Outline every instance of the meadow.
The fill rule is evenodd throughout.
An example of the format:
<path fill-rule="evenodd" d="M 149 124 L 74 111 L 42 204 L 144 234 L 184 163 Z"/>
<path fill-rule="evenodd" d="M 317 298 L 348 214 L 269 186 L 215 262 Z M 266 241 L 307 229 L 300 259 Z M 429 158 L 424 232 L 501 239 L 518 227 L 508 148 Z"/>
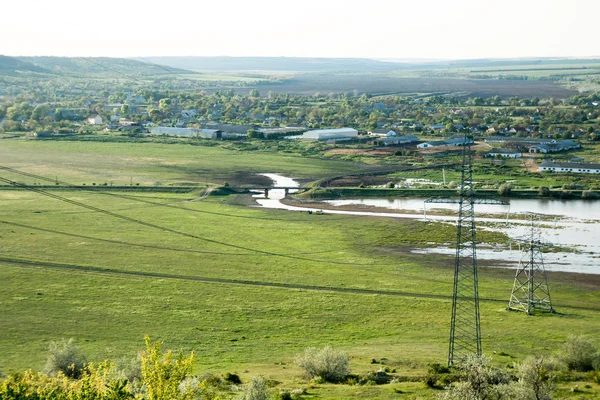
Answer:
<path fill-rule="evenodd" d="M 447 355 L 454 260 L 440 256 L 411 254 L 411 246 L 426 243 L 453 243 L 456 229 L 449 225 L 395 219 L 309 214 L 256 208 L 248 195 L 211 196 L 199 201 L 204 185 L 194 193 L 115 193 L 60 190 L 38 193 L 22 190 L 0 191 L 0 258 L 1 304 L 0 371 L 7 372 L 42 368 L 49 342 L 73 337 L 91 361 L 135 356 L 142 347 L 144 334 L 164 342 L 166 347 L 198 352 L 195 372 L 237 372 L 244 378 L 264 373 L 288 387 L 306 386 L 293 357 L 307 347 L 331 345 L 348 352 L 352 371 L 361 374 L 381 367 L 371 361 L 385 359 L 384 363 L 406 378 L 424 376 L 428 362 L 445 362 Z M 127 181 L 133 172 L 139 181 L 173 183 L 186 181 L 212 184 L 235 172 L 278 172 L 311 179 L 364 167 L 345 162 L 255 152 L 241 153 L 222 149 L 179 145 L 18 141 L 4 140 L 0 149 L 1 165 L 68 181 Z M 597 342 L 596 330 L 600 322 L 599 277 L 551 273 L 551 292 L 557 314 L 532 317 L 505 310 L 512 285 L 513 270 L 480 268 L 480 285 L 483 350 L 499 365 L 509 364 L 531 354 L 554 353 L 571 332 L 586 335 Z M 394 398 L 396 388 L 404 393 L 402 398 L 432 398 L 436 393 L 417 381 L 374 387 L 320 384 L 309 388 L 313 398 Z M 1 171 L 1 177 L 20 181 L 20 176 Z M 504 240 L 496 235 L 481 236 L 482 241 Z"/>

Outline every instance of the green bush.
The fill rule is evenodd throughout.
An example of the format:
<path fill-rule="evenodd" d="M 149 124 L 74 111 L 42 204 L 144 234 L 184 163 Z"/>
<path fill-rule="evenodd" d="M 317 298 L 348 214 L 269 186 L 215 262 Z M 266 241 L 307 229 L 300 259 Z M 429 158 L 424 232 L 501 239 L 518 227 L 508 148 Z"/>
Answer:
<path fill-rule="evenodd" d="M 305 371 L 305 375 L 310 379 L 318 377 L 327 382 L 337 383 L 344 380 L 349 371 L 349 362 L 348 355 L 342 352 L 335 350 L 332 347 L 328 346 L 320 349 L 313 347 L 305 349 L 304 353 L 296 356 L 296 363 Z"/>
<path fill-rule="evenodd" d="M 594 362 L 597 358 L 598 354 L 596 349 L 589 339 L 583 336 L 570 335 L 563 345 L 560 352 L 560 358 L 562 362 L 564 362 L 569 370 L 580 371 L 584 372 L 592 370 L 594 366 Z"/>
<path fill-rule="evenodd" d="M 498 194 L 501 196 L 509 196 L 512 190 L 512 185 L 508 183 L 506 184 L 501 184 L 498 190 Z"/>
<path fill-rule="evenodd" d="M 547 197 L 550 196 L 550 190 L 548 187 L 544 186 L 540 186 L 538 190 L 538 195 L 543 197 Z"/>
<path fill-rule="evenodd" d="M 590 190 L 584 190 L 582 193 L 582 199 L 599 199 L 600 197 L 600 193 Z"/>
<path fill-rule="evenodd" d="M 59 372 L 70 378 L 77 378 L 81 377 L 83 371 L 86 363 L 86 357 L 82 354 L 74 343 L 74 339 L 64 340 L 51 342 L 48 349 L 48 354 L 44 370 L 45 373 L 52 376 L 56 376 Z"/>

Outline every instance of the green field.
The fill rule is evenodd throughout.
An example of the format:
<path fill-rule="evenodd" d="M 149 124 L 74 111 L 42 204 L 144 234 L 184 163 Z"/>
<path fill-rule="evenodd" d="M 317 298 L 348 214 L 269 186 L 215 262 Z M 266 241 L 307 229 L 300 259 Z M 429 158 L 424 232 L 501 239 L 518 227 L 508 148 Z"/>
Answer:
<path fill-rule="evenodd" d="M 336 161 L 257 151 L 240 151 L 226 145 L 221 147 L 194 146 L 188 143 L 163 144 L 159 143 L 135 143 L 59 141 L 43 141 L 20 139 L 5 139 L 0 142 L 0 155 L 1 165 L 24 170 L 30 173 L 43 175 L 53 179 L 79 185 L 103 184 L 126 185 L 131 183 L 145 185 L 175 185 L 183 183 L 203 184 L 228 182 L 232 184 L 242 184 L 246 175 L 261 173 L 275 173 L 288 174 L 296 178 L 309 178 L 316 179 L 333 174 L 341 174 L 366 168 L 353 162 Z M 21 178 L 24 183 L 43 183 L 35 180 Z"/>
<path fill-rule="evenodd" d="M 237 371 L 244 379 L 262 373 L 282 382 L 283 387 L 307 386 L 293 360 L 307 346 L 333 345 L 350 353 L 352 372 L 362 373 L 379 369 L 370 360 L 382 358 L 403 377 L 423 376 L 430 361 L 445 362 L 447 354 L 452 286 L 453 259 L 437 256 L 416 255 L 409 252 L 410 247 L 430 243 L 452 243 L 456 232 L 451 225 L 394 219 L 308 214 L 248 207 L 252 200 L 246 195 L 214 196 L 191 202 L 200 193 L 144 193 L 111 195 L 81 191 L 51 191 L 59 199 L 23 190 L 0 192 L 0 278 L 3 283 L 0 293 L 0 370 L 5 373 L 44 366 L 46 346 L 53 340 L 73 337 L 92 361 L 133 356 L 143 347 L 144 334 L 164 342 L 166 347 L 197 351 L 196 373 Z M 311 179 L 363 168 L 350 163 L 262 153 L 180 145 L 21 141 L 3 140 L 0 146 L 1 165 L 76 183 L 100 181 L 128 182 L 130 174 L 143 183 L 213 182 L 240 171 L 285 173 Z M 480 268 L 480 285 L 483 350 L 502 366 L 531 354 L 552 353 L 570 333 L 587 335 L 599 345 L 596 334 L 600 321 L 600 296 L 597 278 L 558 273 L 550 275 L 553 300 L 558 315 L 531 317 L 505 310 L 512 285 L 513 270 Z M 395 387 L 407 394 L 401 398 L 433 398 L 436 392 L 424 388 L 423 383 L 404 383 L 374 387 L 339 385 L 316 385 L 308 391 L 319 398 L 393 398 Z M 504 240 L 500 235 L 482 234 L 481 239 L 490 242 Z M 22 179 L 3 170 L 0 176 L 12 180 Z"/>

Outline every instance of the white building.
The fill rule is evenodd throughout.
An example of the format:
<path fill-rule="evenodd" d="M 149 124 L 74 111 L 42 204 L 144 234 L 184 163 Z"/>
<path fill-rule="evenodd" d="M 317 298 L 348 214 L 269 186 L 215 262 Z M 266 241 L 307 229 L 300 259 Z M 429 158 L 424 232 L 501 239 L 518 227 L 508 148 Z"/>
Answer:
<path fill-rule="evenodd" d="M 515 149 L 498 148 L 494 148 L 489 151 L 489 152 L 485 154 L 485 157 L 493 157 L 514 158 L 521 158 L 522 154 L 519 150 Z"/>
<path fill-rule="evenodd" d="M 101 125 L 103 124 L 103 120 L 101 116 L 96 114 L 92 115 L 87 119 L 88 124 L 93 125 Z"/>
<path fill-rule="evenodd" d="M 329 140 L 351 140 L 357 138 L 358 134 L 357 130 L 350 128 L 340 128 L 338 129 L 331 129 L 313 130 L 305 132 L 302 136 L 303 139 L 322 141 Z"/>
<path fill-rule="evenodd" d="M 539 169 L 540 172 L 548 171 L 549 172 L 581 173 L 596 174 L 600 174 L 600 164 L 582 163 L 556 162 L 549 161 L 545 161 L 540 164 Z"/>

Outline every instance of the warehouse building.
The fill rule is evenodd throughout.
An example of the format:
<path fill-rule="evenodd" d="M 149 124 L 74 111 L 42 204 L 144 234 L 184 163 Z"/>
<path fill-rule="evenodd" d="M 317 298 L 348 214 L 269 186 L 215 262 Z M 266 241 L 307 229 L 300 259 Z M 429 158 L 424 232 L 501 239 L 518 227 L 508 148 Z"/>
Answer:
<path fill-rule="evenodd" d="M 210 139 L 223 139 L 222 131 L 215 129 L 206 129 L 188 128 L 166 127 L 155 127 L 150 130 L 150 134 L 155 135 L 162 135 L 180 137 L 200 137 Z"/>
<path fill-rule="evenodd" d="M 553 172 L 581 173 L 596 174 L 600 174 L 600 164 L 584 163 L 555 162 L 549 161 L 545 161 L 540 164 L 539 169 L 540 172 L 546 171 Z"/>
<path fill-rule="evenodd" d="M 358 131 L 354 129 L 350 128 L 341 128 L 337 129 L 331 129 L 313 130 L 305 132 L 302 136 L 303 139 L 321 141 L 336 140 L 334 141 L 351 140 L 358 138 Z"/>

